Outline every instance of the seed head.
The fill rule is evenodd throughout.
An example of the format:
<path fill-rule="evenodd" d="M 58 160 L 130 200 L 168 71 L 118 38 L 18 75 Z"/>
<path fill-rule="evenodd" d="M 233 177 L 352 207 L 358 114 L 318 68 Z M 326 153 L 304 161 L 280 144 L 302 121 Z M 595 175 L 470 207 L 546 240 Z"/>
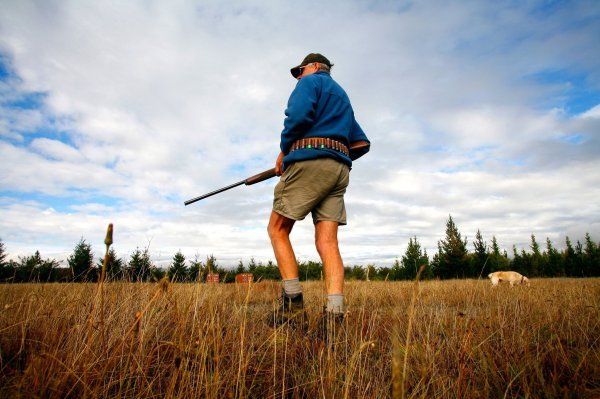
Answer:
<path fill-rule="evenodd" d="M 108 248 L 113 242 L 113 225 L 114 224 L 110 223 L 107 230 L 106 237 L 104 242 L 107 247 Z"/>

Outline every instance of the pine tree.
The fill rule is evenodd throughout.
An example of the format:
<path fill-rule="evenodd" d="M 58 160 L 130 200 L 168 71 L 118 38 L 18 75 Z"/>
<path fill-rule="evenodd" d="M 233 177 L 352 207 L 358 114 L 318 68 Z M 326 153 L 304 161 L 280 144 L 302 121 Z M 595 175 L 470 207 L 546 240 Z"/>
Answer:
<path fill-rule="evenodd" d="M 19 263 L 15 266 L 15 282 L 25 282 L 52 281 L 53 272 L 59 265 L 59 261 L 48 259 L 42 259 L 39 251 L 36 251 L 34 255 L 22 258 L 20 256 Z"/>
<path fill-rule="evenodd" d="M 194 260 L 190 262 L 189 275 L 190 281 L 192 281 L 197 282 L 202 280 L 202 271 L 204 270 L 204 266 L 203 262 L 199 260 L 199 256 L 200 255 L 196 254 Z"/>
<path fill-rule="evenodd" d="M 543 276 L 544 269 L 544 265 L 542 256 L 539 245 L 537 242 L 534 234 L 532 234 L 530 248 L 532 252 L 531 255 L 526 257 L 528 261 L 526 275 L 530 277 L 535 276 Z"/>
<path fill-rule="evenodd" d="M 38 281 L 42 281 L 47 282 L 54 281 L 55 277 L 55 270 L 59 267 L 60 263 L 56 260 L 52 259 L 44 259 L 38 266 L 36 270 L 37 277 Z"/>
<path fill-rule="evenodd" d="M 358 265 L 354 265 L 350 270 L 349 277 L 354 280 L 365 280 L 366 278 L 366 273 L 365 269 Z"/>
<path fill-rule="evenodd" d="M 279 269 L 275 263 L 270 259 L 265 267 L 265 274 L 266 272 L 265 278 L 273 280 L 277 280 L 280 279 L 280 274 Z M 310 272 L 313 270 L 322 270 L 322 265 L 317 262 L 309 261 L 307 272 L 309 273 L 305 274 L 310 276 Z"/>
<path fill-rule="evenodd" d="M 322 269 L 322 265 L 320 262 L 309 261 L 305 262 L 298 262 L 299 270 L 299 277 L 301 281 L 316 280 L 320 278 Z M 269 270 L 268 274 L 269 278 L 278 279 L 280 275 L 279 270 L 273 261 L 269 260 L 268 265 L 267 264 Z M 264 278 L 268 278 L 265 275 Z"/>
<path fill-rule="evenodd" d="M 575 248 L 575 252 L 577 261 L 576 273 L 575 276 L 580 277 L 585 277 L 585 257 L 582 243 L 578 240 Z"/>
<path fill-rule="evenodd" d="M 590 234 L 586 233 L 585 237 L 584 258 L 584 275 L 587 277 L 595 277 L 600 276 L 600 251 L 597 244 L 592 240 Z"/>
<path fill-rule="evenodd" d="M 204 281 L 206 278 L 207 274 L 212 273 L 221 275 L 222 274 L 217 263 L 216 257 L 215 256 L 211 254 L 211 255 L 207 256 L 206 261 L 203 266 L 204 266 L 199 272 L 198 277 L 198 281 Z"/>
<path fill-rule="evenodd" d="M 577 260 L 576 256 L 575 251 L 570 240 L 567 235 L 565 242 L 566 242 L 566 247 L 562 254 L 563 262 L 565 271 L 565 275 L 571 277 L 576 275 L 576 266 Z"/>
<path fill-rule="evenodd" d="M 438 246 L 439 260 L 437 267 L 437 276 L 443 279 L 456 278 L 465 277 L 468 273 L 469 265 L 468 267 L 467 248 L 466 249 L 467 238 L 463 240 L 461 235 L 451 216 L 450 215 L 446 227 L 446 236 L 445 240 L 440 241 Z"/>
<path fill-rule="evenodd" d="M 491 250 L 492 248 L 492 255 L 495 256 L 500 256 L 500 248 L 497 242 L 497 240 L 495 236 L 493 236 L 492 241 Z"/>
<path fill-rule="evenodd" d="M 168 275 L 170 280 L 174 282 L 177 281 L 186 281 L 188 278 L 189 271 L 186 265 L 186 260 L 184 255 L 179 250 L 174 256 L 172 260 L 171 264 L 168 270 Z"/>
<path fill-rule="evenodd" d="M 152 282 L 158 282 L 164 278 L 167 274 L 165 271 L 161 269 L 154 266 L 152 266 L 150 270 L 149 276 L 149 280 Z"/>
<path fill-rule="evenodd" d="M 42 262 L 41 255 L 38 249 L 32 256 L 28 256 L 23 258 L 19 257 L 19 260 L 16 272 L 16 281 L 19 282 L 35 281 L 36 277 L 35 270 Z"/>
<path fill-rule="evenodd" d="M 489 273 L 489 268 L 488 264 L 489 258 L 487 248 L 487 243 L 483 239 L 479 229 L 478 229 L 475 237 L 475 241 L 473 241 L 474 249 L 473 258 L 473 263 L 471 269 L 471 276 L 476 277 L 487 276 Z"/>
<path fill-rule="evenodd" d="M 526 271 L 526 255 L 524 251 L 522 251 L 522 255 L 518 252 L 516 247 L 513 243 L 513 258 L 511 263 L 510 264 L 510 268 L 511 270 L 519 272 L 523 274 L 526 274 L 525 269 Z"/>
<path fill-rule="evenodd" d="M 546 250 L 543 255 L 544 259 L 545 271 L 544 275 L 550 277 L 555 277 L 564 276 L 565 270 L 562 258 L 557 250 L 553 246 L 549 238 L 547 238 L 546 243 Z"/>
<path fill-rule="evenodd" d="M 6 261 L 7 255 L 8 255 L 5 248 L 5 245 L 0 237 L 0 282 L 8 279 L 12 276 L 14 272 L 14 268 L 11 267 L 10 263 Z"/>
<path fill-rule="evenodd" d="M 246 271 L 242 260 L 240 258 L 240 260 L 236 269 L 236 274 L 241 274 L 246 273 Z"/>
<path fill-rule="evenodd" d="M 257 265 L 255 260 L 252 256 L 248 264 L 248 271 L 251 273 L 256 274 Z"/>
<path fill-rule="evenodd" d="M 0 269 L 4 267 L 6 265 L 6 261 L 7 253 L 5 248 L 5 244 L 3 242 L 1 238 L 0 239 Z"/>
<path fill-rule="evenodd" d="M 378 279 L 383 281 L 387 281 L 391 279 L 392 271 L 393 270 L 389 267 L 385 266 L 382 266 L 378 268 Z"/>
<path fill-rule="evenodd" d="M 92 281 L 96 279 L 98 273 L 93 273 L 94 260 L 91 245 L 87 243 L 83 237 L 82 237 L 75 247 L 73 252 L 67 260 L 73 277 L 73 281 L 81 282 L 82 281 Z"/>
<path fill-rule="evenodd" d="M 402 265 L 401 272 L 402 279 L 407 279 L 411 280 L 415 279 L 419 270 L 421 266 L 425 265 L 427 267 L 428 263 L 429 263 L 427 258 L 424 254 L 422 250 L 421 245 L 418 241 L 417 237 L 415 236 L 413 241 L 413 238 L 409 238 L 409 242 L 406 250 L 404 256 L 403 254 L 401 265 Z"/>
<path fill-rule="evenodd" d="M 148 248 L 145 248 L 143 252 L 137 246 L 131 257 L 129 261 L 128 271 L 130 275 L 130 279 L 133 281 L 148 281 L 153 265 L 151 261 L 149 253 Z"/>
<path fill-rule="evenodd" d="M 122 259 L 118 257 L 113 247 L 111 247 L 108 254 L 108 261 L 106 269 L 106 280 L 118 280 L 122 278 L 124 263 Z M 98 273 L 100 274 L 104 263 L 104 258 L 99 258 L 97 265 L 98 269 Z"/>
<path fill-rule="evenodd" d="M 206 262 L 206 266 L 208 273 L 219 273 L 217 261 L 215 256 L 211 254 L 207 257 Z"/>
<path fill-rule="evenodd" d="M 433 274 L 434 277 L 441 278 L 440 276 L 443 274 L 444 265 L 442 265 L 442 250 L 440 242 L 438 240 L 438 250 L 433 256 L 431 263 L 431 267 Z"/>
<path fill-rule="evenodd" d="M 377 270 L 374 264 L 368 264 L 365 271 L 365 277 L 366 281 L 369 281 L 376 280 Z"/>
<path fill-rule="evenodd" d="M 429 279 L 433 278 L 433 274 L 432 269 L 426 249 L 424 249 L 423 252 L 423 256 L 422 258 L 424 263 L 420 264 L 423 265 L 423 264 L 426 266 L 421 275 L 421 279 Z"/>
<path fill-rule="evenodd" d="M 495 236 L 493 236 L 492 241 L 491 247 L 491 251 L 489 254 L 489 258 L 488 262 L 487 271 L 484 275 L 485 276 L 491 272 L 509 270 L 509 261 L 506 252 L 502 253 L 500 252 L 500 248 L 498 244 Z"/>
<path fill-rule="evenodd" d="M 394 281 L 401 280 L 404 278 L 404 269 L 401 264 L 398 258 L 396 258 L 394 264 L 393 264 L 390 272 L 390 276 L 389 278 Z"/>

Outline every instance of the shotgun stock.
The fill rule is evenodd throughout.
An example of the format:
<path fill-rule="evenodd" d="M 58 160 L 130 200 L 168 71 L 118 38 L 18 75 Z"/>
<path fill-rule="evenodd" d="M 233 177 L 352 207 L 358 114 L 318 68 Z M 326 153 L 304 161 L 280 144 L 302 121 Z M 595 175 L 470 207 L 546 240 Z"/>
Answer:
<path fill-rule="evenodd" d="M 252 185 L 269 179 L 276 176 L 275 167 L 252 176 L 246 179 L 222 188 L 216 190 L 195 198 L 188 200 L 184 202 L 185 206 L 189 205 L 193 203 L 228 190 L 241 185 Z M 371 143 L 364 141 L 353 143 L 350 147 L 350 156 L 353 160 L 363 155 L 368 149 Z"/>

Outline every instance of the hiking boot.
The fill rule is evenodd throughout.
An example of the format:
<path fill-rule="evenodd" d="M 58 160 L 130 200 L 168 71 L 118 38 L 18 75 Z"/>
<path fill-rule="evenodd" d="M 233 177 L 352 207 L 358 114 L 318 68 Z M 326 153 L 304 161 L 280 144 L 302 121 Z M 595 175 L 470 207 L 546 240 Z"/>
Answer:
<path fill-rule="evenodd" d="M 329 344 L 333 344 L 339 341 L 341 336 L 344 329 L 344 321 L 346 317 L 346 313 L 338 313 L 328 312 L 325 308 L 319 322 L 317 333 L 318 338 Z"/>
<path fill-rule="evenodd" d="M 279 305 L 267 316 L 267 324 L 276 328 L 284 325 L 288 325 L 292 327 L 299 327 L 305 330 L 308 328 L 308 319 L 304 308 L 303 297 L 302 293 L 291 295 L 286 294 L 283 289 Z"/>

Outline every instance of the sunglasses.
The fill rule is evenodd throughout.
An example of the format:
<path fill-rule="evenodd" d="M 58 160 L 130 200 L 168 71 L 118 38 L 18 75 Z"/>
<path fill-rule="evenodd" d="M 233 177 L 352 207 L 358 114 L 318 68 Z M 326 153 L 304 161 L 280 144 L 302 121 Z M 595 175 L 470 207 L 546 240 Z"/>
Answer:
<path fill-rule="evenodd" d="M 300 72 L 298 76 L 302 75 L 303 73 L 303 69 L 312 65 L 314 64 L 312 63 L 308 64 L 304 66 L 301 66 L 298 68 Z"/>

